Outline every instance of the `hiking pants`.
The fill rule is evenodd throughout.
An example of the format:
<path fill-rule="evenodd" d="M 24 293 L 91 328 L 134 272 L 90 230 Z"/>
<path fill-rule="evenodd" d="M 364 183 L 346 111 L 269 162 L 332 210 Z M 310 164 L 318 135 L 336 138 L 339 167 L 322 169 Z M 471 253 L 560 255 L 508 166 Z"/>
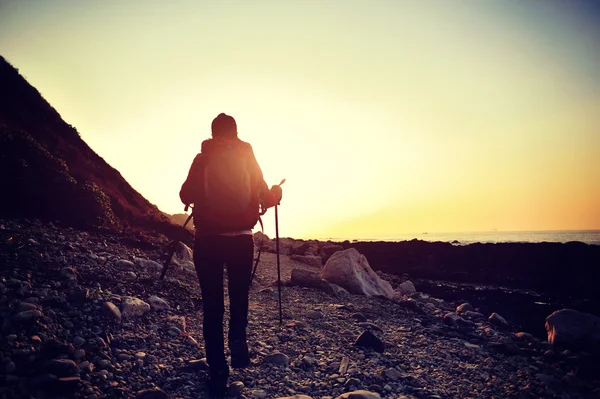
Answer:
<path fill-rule="evenodd" d="M 203 297 L 203 331 L 207 361 L 211 371 L 218 371 L 228 367 L 226 361 L 224 351 L 223 320 L 224 310 L 223 264 L 226 264 L 228 279 L 228 292 L 230 301 L 229 342 L 236 340 L 242 340 L 246 343 L 246 332 L 248 309 L 248 297 L 254 253 L 253 235 L 246 234 L 233 236 L 225 236 L 213 235 L 196 237 L 194 251 L 194 261 Z"/>

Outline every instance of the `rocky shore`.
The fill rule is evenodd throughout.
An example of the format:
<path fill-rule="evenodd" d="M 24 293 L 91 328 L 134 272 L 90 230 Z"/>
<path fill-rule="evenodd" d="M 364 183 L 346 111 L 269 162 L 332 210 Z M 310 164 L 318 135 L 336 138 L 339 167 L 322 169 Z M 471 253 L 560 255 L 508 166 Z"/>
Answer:
<path fill-rule="evenodd" d="M 411 290 L 403 277 L 378 271 L 378 277 L 389 282 L 394 291 L 393 298 L 352 294 L 343 289 L 330 290 L 297 286 L 292 282 L 294 270 L 304 270 L 306 275 L 320 274 L 322 264 L 341 249 L 333 243 L 295 243 L 281 257 L 283 286 L 283 326 L 278 322 L 275 255 L 265 250 L 250 295 L 249 345 L 253 364 L 244 370 L 233 370 L 230 379 L 230 396 L 254 398 L 306 397 L 321 398 L 492 398 L 591 398 L 600 396 L 600 380 L 595 369 L 595 358 L 584 349 L 566 350 L 518 330 L 499 314 L 482 314 L 477 304 L 453 303 Z M 0 220 L 0 398 L 205 398 L 206 367 L 201 330 L 202 321 L 201 296 L 188 249 L 182 245 L 164 281 L 158 279 L 168 242 L 146 237 L 142 242 L 109 234 L 80 231 L 27 220 Z M 257 244 L 272 245 L 265 237 L 256 237 Z"/>

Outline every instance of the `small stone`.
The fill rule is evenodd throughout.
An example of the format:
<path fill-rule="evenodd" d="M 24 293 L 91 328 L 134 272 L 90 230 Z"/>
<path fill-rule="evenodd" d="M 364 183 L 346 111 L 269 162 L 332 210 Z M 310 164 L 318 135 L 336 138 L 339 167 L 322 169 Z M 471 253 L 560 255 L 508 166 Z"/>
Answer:
<path fill-rule="evenodd" d="M 355 378 L 349 378 L 344 385 L 345 388 L 354 387 L 358 387 L 361 385 L 361 381 L 359 379 Z"/>
<path fill-rule="evenodd" d="M 241 395 L 242 391 L 245 386 L 244 386 L 243 382 L 239 381 L 237 381 L 231 383 L 228 389 L 227 394 L 229 397 L 237 397 Z"/>
<path fill-rule="evenodd" d="M 318 319 L 323 317 L 323 313 L 321 311 L 317 310 L 311 310 L 313 311 L 309 311 L 306 315 L 307 318 L 312 319 Z"/>
<path fill-rule="evenodd" d="M 80 346 L 86 343 L 86 340 L 83 338 L 79 336 L 76 336 L 73 340 L 73 344 L 76 346 Z"/>
<path fill-rule="evenodd" d="M 81 361 L 83 362 L 79 363 L 78 367 L 80 370 L 80 372 L 86 373 L 90 373 L 93 371 L 94 367 L 94 365 L 88 361 Z"/>
<path fill-rule="evenodd" d="M 380 395 L 378 393 L 364 390 L 355 390 L 357 391 L 348 392 L 341 395 L 336 398 L 337 399 L 381 399 Z"/>
<path fill-rule="evenodd" d="M 479 320 L 485 319 L 485 317 L 482 313 L 471 311 L 468 311 L 464 312 L 464 314 L 465 316 L 472 319 Z"/>
<path fill-rule="evenodd" d="M 121 313 L 123 317 L 130 317 L 141 316 L 150 311 L 150 305 L 147 303 L 137 298 L 128 296 L 123 298 L 121 306 Z"/>
<path fill-rule="evenodd" d="M 135 280 L 137 279 L 137 275 L 132 271 L 127 271 L 129 272 L 125 273 L 125 278 L 128 280 Z"/>
<path fill-rule="evenodd" d="M 182 334 L 182 331 L 178 328 L 174 326 L 171 326 L 168 331 L 168 334 L 173 337 L 174 337 L 178 336 Z"/>
<path fill-rule="evenodd" d="M 138 352 L 134 355 L 136 359 L 144 359 L 146 357 L 146 353 L 144 352 Z"/>
<path fill-rule="evenodd" d="M 263 399 L 267 397 L 267 393 L 266 391 L 261 389 L 257 389 L 257 390 L 252 391 L 251 396 L 254 398 L 259 399 Z"/>
<path fill-rule="evenodd" d="M 209 368 L 206 358 L 201 358 L 203 359 L 189 361 L 187 367 L 185 367 L 189 370 L 194 371 L 208 370 Z"/>
<path fill-rule="evenodd" d="M 116 261 L 116 266 L 121 269 L 126 270 L 132 269 L 135 267 L 134 263 L 128 260 L 123 259 Z"/>
<path fill-rule="evenodd" d="M 148 301 L 150 305 L 153 310 L 158 311 L 166 310 L 170 309 L 170 306 L 167 301 L 155 295 L 148 297 Z"/>
<path fill-rule="evenodd" d="M 105 369 L 111 365 L 111 364 L 110 360 L 106 359 L 101 359 L 96 362 L 96 366 L 100 369 Z"/>
<path fill-rule="evenodd" d="M 396 381 L 400 379 L 403 375 L 401 372 L 394 368 L 389 368 L 391 369 L 384 370 L 382 373 L 383 376 L 393 381 Z"/>
<path fill-rule="evenodd" d="M 41 342 L 41 338 L 39 336 L 35 335 L 34 334 L 31 338 L 31 342 L 34 344 L 40 344 Z"/>
<path fill-rule="evenodd" d="M 17 313 L 14 317 L 14 320 L 21 323 L 32 322 L 42 317 L 42 313 L 38 310 L 29 310 L 21 312 Z"/>
<path fill-rule="evenodd" d="M 67 280 L 77 280 L 77 276 L 75 271 L 73 268 L 69 267 L 64 267 L 59 271 L 60 276 Z"/>
<path fill-rule="evenodd" d="M 57 376 L 58 377 L 69 377 L 75 375 L 79 373 L 79 369 L 76 363 L 69 359 L 52 359 L 54 360 L 47 361 L 44 366 L 44 371 Z"/>
<path fill-rule="evenodd" d="M 361 346 L 371 348 L 377 352 L 382 353 L 384 352 L 385 346 L 383 342 L 376 336 L 371 332 L 367 330 L 362 333 L 357 339 L 354 344 L 356 346 Z"/>
<path fill-rule="evenodd" d="M 525 332 L 517 332 L 516 334 L 515 332 L 515 337 L 520 340 L 527 342 L 534 342 L 537 340 L 532 334 Z"/>
<path fill-rule="evenodd" d="M 136 394 L 135 399 L 169 399 L 169 396 L 163 391 L 159 389 L 147 389 L 140 391 Z"/>
<path fill-rule="evenodd" d="M 354 313 L 349 317 L 359 322 L 366 322 L 368 321 L 367 317 L 363 314 L 359 312 L 355 312 L 357 313 Z"/>
<path fill-rule="evenodd" d="M 413 283 L 409 280 L 405 281 L 397 286 L 396 291 L 403 295 L 409 295 L 413 294 L 417 292 L 415 287 Z"/>
<path fill-rule="evenodd" d="M 506 328 L 510 327 L 508 323 L 503 317 L 498 314 L 494 312 L 490 315 L 489 319 L 490 323 L 498 327 Z"/>
<path fill-rule="evenodd" d="M 456 313 L 465 313 L 468 311 L 473 311 L 473 307 L 471 304 L 467 303 L 464 303 L 462 304 L 456 308 Z"/>
<path fill-rule="evenodd" d="M 482 348 L 478 345 L 469 343 L 470 342 L 464 342 L 464 346 L 467 348 L 472 349 L 480 349 Z"/>
<path fill-rule="evenodd" d="M 120 323 L 122 316 L 121 312 L 118 307 L 111 302 L 104 302 L 103 306 L 103 310 L 105 314 L 106 314 L 112 319 Z"/>
<path fill-rule="evenodd" d="M 264 360 L 265 363 L 269 363 L 279 365 L 286 367 L 289 365 L 289 357 L 286 355 L 282 353 L 274 353 L 265 357 Z"/>

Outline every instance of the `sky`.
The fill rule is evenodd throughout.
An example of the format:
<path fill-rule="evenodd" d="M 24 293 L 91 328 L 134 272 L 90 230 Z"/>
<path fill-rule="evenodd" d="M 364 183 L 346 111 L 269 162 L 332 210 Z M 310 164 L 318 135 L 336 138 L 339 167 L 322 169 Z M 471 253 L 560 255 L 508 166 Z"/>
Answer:
<path fill-rule="evenodd" d="M 118 1 L 0 0 L 0 54 L 9 60 L 98 154 L 119 171 L 137 191 L 168 214 L 184 211 L 177 194 L 202 141 L 210 137 L 211 120 L 222 111 L 236 118 L 240 138 L 251 143 L 269 186 L 287 178 L 279 213 L 280 235 L 301 238 L 389 238 L 396 234 L 434 232 L 600 229 L 600 6 L 595 1 L 484 1 L 220 1 Z M 268 235 L 274 234 L 272 211 L 265 220 Z"/>

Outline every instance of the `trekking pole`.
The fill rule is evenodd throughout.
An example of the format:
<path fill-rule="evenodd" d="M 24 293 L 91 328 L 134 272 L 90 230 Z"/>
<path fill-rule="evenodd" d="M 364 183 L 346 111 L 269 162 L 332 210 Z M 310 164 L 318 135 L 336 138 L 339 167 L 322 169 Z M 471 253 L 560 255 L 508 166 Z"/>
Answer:
<path fill-rule="evenodd" d="M 282 306 L 281 285 L 281 281 L 280 258 L 279 242 L 278 219 L 278 205 L 275 205 L 275 217 L 276 239 L 276 257 L 277 263 L 278 283 L 278 287 L 279 309 L 279 319 L 280 327 L 282 324 Z"/>
<path fill-rule="evenodd" d="M 279 322 L 281 328 L 282 322 L 282 306 L 281 283 L 281 276 L 280 259 L 279 240 L 278 217 L 278 205 L 275 205 L 275 218 L 276 240 L 276 258 L 277 262 L 278 284 L 279 310 Z M 280 186 L 285 182 L 284 178 L 279 185 Z"/>

